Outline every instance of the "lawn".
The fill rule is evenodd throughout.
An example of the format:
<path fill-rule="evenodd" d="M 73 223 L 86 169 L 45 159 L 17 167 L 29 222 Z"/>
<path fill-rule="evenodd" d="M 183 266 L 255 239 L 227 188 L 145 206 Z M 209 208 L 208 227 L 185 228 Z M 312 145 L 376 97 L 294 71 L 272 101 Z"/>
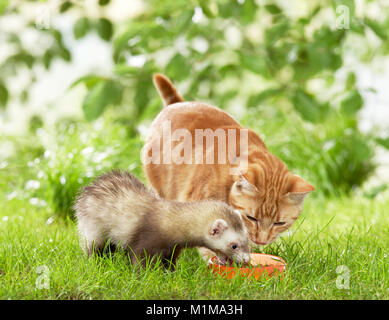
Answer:
<path fill-rule="evenodd" d="M 18 3 L 0 0 L 1 51 L 0 66 L 0 299 L 389 299 L 389 187 L 383 155 L 389 150 L 386 80 L 389 50 L 389 8 L 378 1 L 313 0 L 309 1 L 221 1 L 160 0 L 118 1 L 100 0 L 86 5 L 81 1 L 25 1 Z M 213 275 L 194 249 L 183 250 L 175 272 L 166 271 L 157 265 L 140 271 L 133 268 L 123 252 L 106 257 L 85 257 L 79 245 L 73 209 L 76 193 L 98 175 L 112 169 L 127 169 L 147 184 L 140 159 L 146 130 L 161 110 L 162 102 L 153 84 L 153 73 L 168 75 L 186 101 L 203 101 L 224 109 L 244 126 L 258 133 L 270 151 L 287 165 L 291 172 L 304 178 L 316 188 L 306 199 L 303 212 L 295 224 L 270 246 L 252 250 L 281 256 L 288 264 L 284 278 L 263 279 L 256 281 L 240 278 L 229 281 Z"/>
<path fill-rule="evenodd" d="M 75 222 L 70 219 L 72 213 L 71 208 L 78 189 L 99 174 L 112 168 L 128 169 L 145 182 L 138 154 L 144 142 L 138 135 L 130 137 L 125 125 L 113 121 L 108 114 L 105 118 L 91 124 L 80 122 L 59 125 L 54 131 L 46 130 L 37 131 L 34 139 L 20 138 L 8 138 L 15 150 L 15 155 L 0 164 L 0 299 L 389 299 L 388 249 L 389 245 L 389 199 L 386 194 L 368 195 L 358 189 L 348 195 L 325 195 L 319 186 L 329 185 L 321 173 L 326 162 L 318 160 L 305 171 L 309 181 L 314 181 L 317 188 L 305 201 L 303 213 L 294 225 L 270 246 L 253 250 L 277 255 L 286 260 L 288 267 L 283 280 L 277 279 L 255 281 L 239 278 L 230 281 L 215 277 L 201 260 L 195 249 L 187 249 L 178 260 L 176 272 L 168 272 L 159 267 L 145 269 L 139 272 L 133 269 L 124 254 L 119 253 L 111 257 L 85 258 L 79 245 Z M 274 147 L 283 133 L 274 129 L 271 121 L 255 130 L 269 137 L 269 145 Z M 299 153 L 293 153 L 286 163 L 301 173 L 306 165 L 300 158 Z M 308 134 L 294 135 L 302 149 L 309 150 L 312 146 L 307 144 Z M 275 154 L 282 154 L 282 149 L 275 148 Z"/>
<path fill-rule="evenodd" d="M 6 200 L 2 194 L 0 216 L 0 299 L 7 299 L 389 299 L 388 253 L 389 241 L 387 209 L 389 205 L 388 199 L 376 200 L 352 198 L 307 200 L 304 212 L 291 230 L 263 251 L 281 256 L 287 261 L 288 268 L 283 280 L 275 279 L 255 281 L 239 278 L 230 281 L 213 276 L 194 249 L 189 249 L 179 258 L 176 272 L 168 272 L 159 267 L 147 268 L 139 273 L 132 269 L 126 257 L 120 253 L 110 257 L 86 258 L 79 247 L 75 223 L 58 218 L 50 219 L 46 210 L 17 199 Z"/>

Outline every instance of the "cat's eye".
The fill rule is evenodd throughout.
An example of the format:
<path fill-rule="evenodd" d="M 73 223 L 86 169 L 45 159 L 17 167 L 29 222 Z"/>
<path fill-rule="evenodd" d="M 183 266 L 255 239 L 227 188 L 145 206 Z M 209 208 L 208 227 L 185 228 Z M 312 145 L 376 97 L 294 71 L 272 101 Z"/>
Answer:
<path fill-rule="evenodd" d="M 233 250 L 237 249 L 238 245 L 237 247 L 237 244 L 232 244 L 231 247 Z"/>
<path fill-rule="evenodd" d="M 254 222 L 257 222 L 257 219 L 254 217 L 247 215 L 245 216 L 250 220 Z"/>
<path fill-rule="evenodd" d="M 274 226 L 280 226 L 285 225 L 285 222 L 276 222 L 275 221 Z"/>

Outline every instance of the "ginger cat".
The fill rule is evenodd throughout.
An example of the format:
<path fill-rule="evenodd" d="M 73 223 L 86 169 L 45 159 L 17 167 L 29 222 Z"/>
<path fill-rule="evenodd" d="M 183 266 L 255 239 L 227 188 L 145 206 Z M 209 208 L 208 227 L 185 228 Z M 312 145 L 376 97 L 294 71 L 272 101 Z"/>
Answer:
<path fill-rule="evenodd" d="M 184 201 L 191 201 L 205 199 L 220 199 L 240 211 L 251 241 L 259 245 L 266 245 L 275 240 L 280 233 L 288 229 L 298 217 L 302 210 L 304 197 L 310 192 L 314 190 L 313 186 L 300 177 L 291 173 L 283 162 L 268 151 L 264 143 L 256 133 L 249 129 L 245 129 L 229 115 L 224 111 L 214 106 L 199 102 L 184 102 L 168 78 L 160 74 L 155 74 L 154 82 L 164 102 L 165 107 L 151 124 L 143 151 L 142 158 L 146 175 L 150 183 L 162 198 Z M 202 164 L 194 164 L 195 154 L 199 146 L 194 140 L 188 145 L 194 150 L 185 161 L 164 163 L 163 159 L 172 150 L 164 147 L 164 143 L 174 148 L 183 142 L 175 136 L 169 141 L 163 140 L 163 129 L 166 124 L 171 125 L 171 132 L 182 131 L 178 136 L 184 136 L 182 130 L 190 133 L 193 138 L 197 129 L 210 129 L 214 131 L 219 129 L 219 133 L 233 128 L 237 131 L 236 144 L 240 144 L 240 129 L 247 130 L 248 134 L 247 166 L 240 171 L 240 163 L 235 174 L 231 174 L 230 168 L 237 165 L 231 161 L 224 163 L 207 164 L 205 160 Z M 208 147 L 202 141 L 204 148 L 199 151 L 206 157 L 213 150 L 215 159 L 220 145 Z M 213 254 L 209 251 L 200 250 L 204 258 Z M 159 153 L 156 158 L 153 153 L 156 149 Z"/>

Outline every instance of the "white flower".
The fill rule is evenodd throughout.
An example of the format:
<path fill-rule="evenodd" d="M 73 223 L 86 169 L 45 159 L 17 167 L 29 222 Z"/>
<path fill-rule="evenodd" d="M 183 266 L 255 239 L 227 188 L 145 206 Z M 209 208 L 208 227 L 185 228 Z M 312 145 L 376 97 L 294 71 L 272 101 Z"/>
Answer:
<path fill-rule="evenodd" d="M 81 151 L 81 154 L 85 156 L 86 155 L 87 155 L 91 154 L 94 150 L 94 148 L 92 147 L 88 147 L 86 148 Z"/>
<path fill-rule="evenodd" d="M 11 200 L 16 197 L 17 194 L 14 190 L 13 192 L 7 195 L 7 200 Z"/>
<path fill-rule="evenodd" d="M 143 67 L 146 61 L 146 56 L 144 55 L 138 55 L 136 56 L 131 56 L 127 58 L 127 62 L 129 66 L 131 66 L 139 68 Z"/>
<path fill-rule="evenodd" d="M 4 216 L 2 219 L 2 221 L 8 221 L 9 217 L 8 219 L 8 216 Z"/>
<path fill-rule="evenodd" d="M 46 221 L 46 225 L 48 225 L 53 224 L 51 223 L 55 220 L 53 219 L 55 218 L 51 217 Z"/>
<path fill-rule="evenodd" d="M 36 180 L 30 180 L 26 182 L 25 187 L 27 190 L 32 189 L 39 189 L 40 185 L 40 182 Z"/>
<path fill-rule="evenodd" d="M 93 169 L 89 168 L 87 168 L 85 176 L 89 178 L 94 176 L 94 174 Z"/>
<path fill-rule="evenodd" d="M 45 175 L 43 171 L 42 170 L 38 172 L 37 177 L 39 179 L 43 178 Z"/>
<path fill-rule="evenodd" d="M 145 125 L 142 124 L 137 127 L 137 128 L 139 132 L 142 137 L 146 137 L 148 132 L 148 127 Z"/>
<path fill-rule="evenodd" d="M 335 146 L 335 142 L 334 140 L 330 140 L 326 142 L 325 142 L 323 146 L 323 151 L 327 151 L 331 149 Z"/>
<path fill-rule="evenodd" d="M 0 163 L 0 169 L 2 169 L 8 166 L 8 162 L 6 161 L 4 161 Z"/>
<path fill-rule="evenodd" d="M 206 18 L 205 17 L 205 16 L 201 8 L 201 7 L 196 6 L 198 7 L 195 8 L 195 12 L 193 16 L 192 17 L 192 21 L 195 23 L 197 23 Z"/>
<path fill-rule="evenodd" d="M 65 185 L 66 181 L 66 179 L 62 174 L 60 178 L 60 183 L 63 185 Z"/>
<path fill-rule="evenodd" d="M 34 197 L 29 200 L 30 204 L 35 205 L 37 205 L 39 203 L 39 199 Z"/>
<path fill-rule="evenodd" d="M 201 53 L 204 53 L 208 50 L 209 46 L 208 42 L 205 38 L 199 37 L 195 37 L 192 41 L 192 47 L 197 51 Z"/>
<path fill-rule="evenodd" d="M 101 153 L 96 153 L 94 157 L 93 156 L 93 161 L 96 163 L 98 163 L 105 159 L 108 155 L 108 153 L 106 152 L 99 152 Z"/>
<path fill-rule="evenodd" d="M 84 144 L 86 143 L 88 138 L 88 134 L 84 132 L 82 133 L 81 133 L 80 137 L 80 141 Z"/>
<path fill-rule="evenodd" d="M 141 39 L 142 38 L 138 35 L 134 37 L 129 40 L 128 43 L 129 46 L 133 46 L 138 43 Z M 164 20 L 162 18 L 158 17 L 157 16 L 156 21 L 157 23 L 162 24 Z M 161 22 L 162 19 L 162 23 L 158 23 Z"/>

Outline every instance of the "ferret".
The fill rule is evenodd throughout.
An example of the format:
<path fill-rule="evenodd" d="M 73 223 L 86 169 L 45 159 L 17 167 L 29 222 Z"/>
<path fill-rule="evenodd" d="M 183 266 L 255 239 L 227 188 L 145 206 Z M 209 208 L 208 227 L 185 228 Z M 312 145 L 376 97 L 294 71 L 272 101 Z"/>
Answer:
<path fill-rule="evenodd" d="M 229 261 L 233 260 L 239 263 L 248 263 L 250 258 L 248 240 L 248 234 L 240 214 L 223 202 L 214 200 L 207 200 L 192 202 L 181 202 L 163 199 L 159 198 L 153 191 L 148 189 L 134 176 L 128 172 L 113 171 L 100 176 L 90 185 L 84 188 L 76 200 L 75 209 L 81 241 L 81 245 L 89 256 L 94 252 L 102 253 L 107 244 L 113 249 L 122 248 L 129 253 L 131 261 L 135 264 L 144 263 L 146 257 L 160 256 L 165 267 L 174 265 L 181 249 L 200 246 L 205 247 L 217 253 L 220 261 Z"/>

